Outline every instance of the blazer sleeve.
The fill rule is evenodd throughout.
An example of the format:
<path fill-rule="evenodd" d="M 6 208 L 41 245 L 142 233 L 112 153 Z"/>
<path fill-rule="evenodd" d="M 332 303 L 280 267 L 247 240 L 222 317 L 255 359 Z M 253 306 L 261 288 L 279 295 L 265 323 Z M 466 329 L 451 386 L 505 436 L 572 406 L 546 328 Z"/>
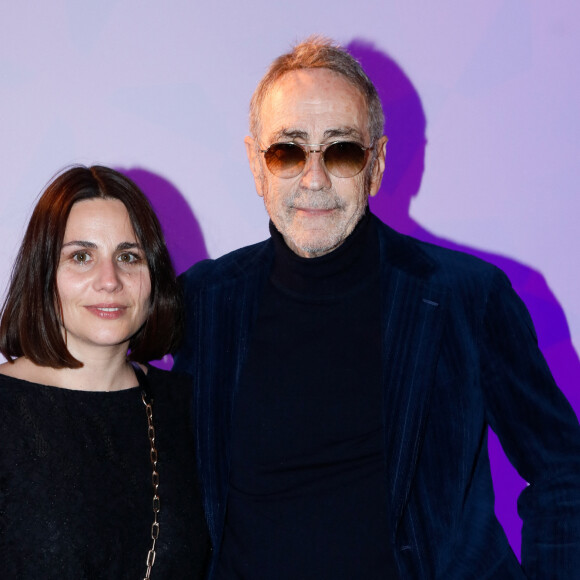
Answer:
<path fill-rule="evenodd" d="M 528 484 L 518 500 L 518 512 L 523 521 L 522 538 L 522 567 L 527 577 L 534 580 L 576 580 L 580 573 L 580 428 L 575 413 L 556 384 L 538 347 L 535 331 L 529 314 L 504 274 L 497 271 L 490 287 L 484 319 L 482 358 L 483 385 L 488 422 L 498 436 L 509 459 Z"/>

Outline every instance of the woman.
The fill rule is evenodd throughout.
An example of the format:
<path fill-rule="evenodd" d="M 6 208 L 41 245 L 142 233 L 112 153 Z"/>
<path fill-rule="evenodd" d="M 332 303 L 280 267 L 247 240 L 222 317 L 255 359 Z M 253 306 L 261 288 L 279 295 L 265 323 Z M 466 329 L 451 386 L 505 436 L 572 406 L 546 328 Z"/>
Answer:
<path fill-rule="evenodd" d="M 0 566 L 3 578 L 108 578 L 202 578 L 209 547 L 195 467 L 195 453 L 190 422 L 188 382 L 144 364 L 148 360 L 158 359 L 175 347 L 182 317 L 178 289 L 159 223 L 142 192 L 128 178 L 106 167 L 71 167 L 52 181 L 36 205 L 15 264 L 0 324 L 0 351 L 8 361 L 0 366 Z"/>

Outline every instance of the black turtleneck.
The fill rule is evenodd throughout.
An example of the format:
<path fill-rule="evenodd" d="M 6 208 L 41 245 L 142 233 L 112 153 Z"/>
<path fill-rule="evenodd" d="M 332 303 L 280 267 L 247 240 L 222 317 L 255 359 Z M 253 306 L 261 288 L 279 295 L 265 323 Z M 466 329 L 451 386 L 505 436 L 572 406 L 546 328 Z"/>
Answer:
<path fill-rule="evenodd" d="M 270 229 L 276 252 L 272 273 L 266 286 L 234 407 L 230 485 L 225 532 L 221 550 L 218 578 L 222 579 L 243 578 L 259 580 L 394 578 L 387 510 L 387 493 L 384 469 L 379 298 L 379 257 L 378 238 L 372 217 L 367 213 L 344 243 L 329 254 L 316 258 L 301 258 L 292 252 L 272 223 Z"/>

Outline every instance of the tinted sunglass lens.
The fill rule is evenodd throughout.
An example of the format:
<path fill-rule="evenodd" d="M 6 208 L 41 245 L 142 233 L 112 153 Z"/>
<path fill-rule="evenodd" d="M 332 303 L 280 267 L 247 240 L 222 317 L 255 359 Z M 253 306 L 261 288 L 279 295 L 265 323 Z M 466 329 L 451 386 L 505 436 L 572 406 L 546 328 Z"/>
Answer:
<path fill-rule="evenodd" d="M 301 173 L 304 167 L 306 158 L 305 153 L 299 146 L 289 143 L 280 143 L 272 146 L 265 152 L 265 159 L 268 169 L 275 175 L 281 177 L 294 177 Z"/>
<path fill-rule="evenodd" d="M 340 142 L 331 145 L 325 150 L 324 157 L 324 161 L 327 168 L 330 173 L 338 177 L 352 177 L 358 174 L 364 168 L 367 157 L 367 150 L 363 149 L 359 144 L 352 142 Z"/>

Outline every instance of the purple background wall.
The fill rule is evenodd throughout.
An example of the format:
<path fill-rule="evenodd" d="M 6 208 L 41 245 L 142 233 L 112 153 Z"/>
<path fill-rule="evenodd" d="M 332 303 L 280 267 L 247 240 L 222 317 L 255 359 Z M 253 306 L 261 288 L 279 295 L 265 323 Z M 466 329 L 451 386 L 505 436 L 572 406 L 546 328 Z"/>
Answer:
<path fill-rule="evenodd" d="M 250 94 L 270 60 L 295 41 L 317 31 L 349 46 L 378 86 L 387 116 L 386 133 L 390 136 L 385 181 L 371 208 L 384 220 L 401 231 L 429 241 L 474 253 L 502 267 L 528 306 L 537 327 L 541 348 L 566 395 L 580 412 L 578 345 L 580 341 L 580 282 L 577 232 L 580 166 L 580 6 L 573 0 L 491 0 L 484 2 L 410 0 L 403 2 L 372 0 L 354 5 L 346 0 L 295 1 L 292 6 L 257 0 L 250 4 L 224 0 L 208 4 L 182 0 L 104 0 L 92 4 L 70 0 L 24 1 L 0 6 L 0 156 L 2 160 L 0 282 L 4 287 L 24 228 L 37 194 L 55 171 L 69 163 L 104 163 L 124 170 L 143 187 L 161 216 L 178 271 L 204 256 L 214 257 L 267 236 L 267 220 L 247 167 L 243 145 Z M 515 499 L 522 485 L 493 437 L 490 444 L 498 513 L 517 553 L 520 545 Z"/>

